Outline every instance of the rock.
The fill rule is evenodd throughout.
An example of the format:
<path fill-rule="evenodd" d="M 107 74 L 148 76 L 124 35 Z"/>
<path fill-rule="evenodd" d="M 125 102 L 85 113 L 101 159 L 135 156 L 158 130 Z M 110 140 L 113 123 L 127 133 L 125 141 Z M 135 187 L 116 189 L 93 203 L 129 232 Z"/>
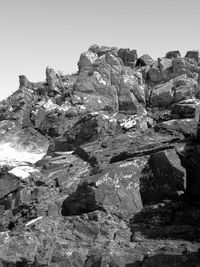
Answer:
<path fill-rule="evenodd" d="M 190 98 L 192 99 L 187 99 L 174 104 L 173 104 L 171 108 L 171 112 L 172 118 L 177 119 L 192 118 L 196 118 L 197 122 L 198 121 L 199 115 L 199 101 L 194 98 Z"/>
<path fill-rule="evenodd" d="M 115 52 L 113 53 L 117 54 L 118 49 L 115 47 L 99 46 L 97 45 L 93 45 L 87 50 L 92 52 L 95 53 L 100 57 L 103 55 L 104 55 L 109 52 Z"/>
<path fill-rule="evenodd" d="M 181 58 L 181 56 L 180 52 L 176 50 L 177 51 L 170 51 L 166 53 L 166 58 L 170 59 L 175 58 Z"/>
<path fill-rule="evenodd" d="M 121 128 L 117 121 L 111 116 L 102 114 L 100 113 L 93 113 L 82 116 L 72 127 L 71 127 L 69 131 L 65 132 L 64 137 L 65 138 L 59 138 L 55 141 L 55 145 L 57 149 L 72 150 L 73 148 L 88 142 L 93 142 L 91 141 L 97 140 L 107 135 L 114 135 L 120 132 Z"/>
<path fill-rule="evenodd" d="M 186 170 L 182 167 L 181 162 L 177 154 L 174 149 L 171 149 L 151 154 L 150 163 L 152 170 L 153 175 L 152 179 L 143 182 L 143 183 L 147 182 L 146 189 L 149 188 L 143 194 L 143 203 L 157 203 L 165 199 L 169 199 L 170 200 L 176 198 L 182 193 L 186 190 Z"/>
<path fill-rule="evenodd" d="M 196 136 L 197 128 L 197 121 L 194 119 L 173 119 L 175 120 L 170 120 L 165 122 L 157 123 L 155 127 L 155 130 L 158 132 L 173 135 L 178 136 L 181 138 L 186 137 L 184 138 L 190 137 L 194 138 Z"/>
<path fill-rule="evenodd" d="M 144 86 L 140 85 L 139 85 L 137 77 L 133 75 L 131 75 L 127 73 L 127 74 L 122 75 L 118 97 L 119 105 L 119 110 L 122 111 L 126 111 L 129 113 L 137 114 L 139 103 L 145 103 L 145 97 Z"/>
<path fill-rule="evenodd" d="M 10 162 L 14 161 L 21 162 L 27 162 L 34 163 L 40 159 L 46 154 L 49 144 L 48 140 L 34 129 L 29 127 L 30 128 L 23 129 L 18 125 L 13 123 L 11 129 L 9 121 L 2 121 L 0 124 L 0 153 L 1 163 L 6 162 Z"/>
<path fill-rule="evenodd" d="M 142 202 L 140 194 L 140 178 L 142 175 L 142 171 L 144 167 L 147 162 L 147 158 L 143 157 L 126 163 L 119 163 L 113 164 L 109 167 L 99 174 L 86 179 L 84 183 L 78 187 L 77 191 L 73 194 L 68 197 L 63 203 L 62 214 L 66 216 L 75 215 L 103 209 L 114 214 L 120 214 L 123 216 L 129 216 L 139 211 L 143 207 Z"/>
<path fill-rule="evenodd" d="M 26 76 L 24 75 L 20 75 L 19 78 L 19 86 L 22 87 L 29 87 L 29 83 L 30 83 Z"/>
<path fill-rule="evenodd" d="M 174 88 L 173 88 L 175 93 L 174 96 L 174 101 L 177 102 L 187 98 L 190 98 L 198 94 L 199 90 L 199 87 L 196 80 L 192 78 L 188 78 L 186 75 L 182 75 L 177 77 L 174 79 Z"/>
<path fill-rule="evenodd" d="M 127 48 L 123 49 L 121 47 L 118 51 L 118 55 L 122 60 L 124 65 L 127 66 L 134 67 L 135 64 L 137 60 L 137 51 L 135 50 L 131 50 Z"/>
<path fill-rule="evenodd" d="M 89 51 L 85 52 L 83 52 L 80 57 L 78 64 L 79 71 L 84 68 L 89 66 L 93 64 L 98 57 L 97 54 Z"/>
<path fill-rule="evenodd" d="M 187 51 L 186 56 L 185 54 L 185 58 L 190 58 L 195 59 L 198 64 L 199 62 L 199 51 L 198 50 L 194 50 L 192 51 Z"/>
<path fill-rule="evenodd" d="M 139 67 L 145 66 L 149 66 L 153 65 L 154 62 L 152 58 L 147 54 L 146 54 L 142 56 L 137 59 L 136 66 Z"/>
<path fill-rule="evenodd" d="M 151 93 L 150 98 L 150 102 L 153 107 L 166 107 L 173 103 L 174 98 L 173 81 L 171 80 L 165 83 L 154 86 Z"/>

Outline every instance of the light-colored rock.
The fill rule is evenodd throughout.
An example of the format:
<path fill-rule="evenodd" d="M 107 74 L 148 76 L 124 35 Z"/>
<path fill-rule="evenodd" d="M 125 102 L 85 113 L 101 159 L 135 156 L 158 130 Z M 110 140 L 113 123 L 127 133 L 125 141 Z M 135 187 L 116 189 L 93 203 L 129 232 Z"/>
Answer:
<path fill-rule="evenodd" d="M 39 170 L 33 167 L 29 166 L 20 166 L 16 167 L 10 170 L 9 173 L 14 175 L 19 178 L 23 180 L 27 179 L 33 175 L 39 175 L 41 174 Z"/>

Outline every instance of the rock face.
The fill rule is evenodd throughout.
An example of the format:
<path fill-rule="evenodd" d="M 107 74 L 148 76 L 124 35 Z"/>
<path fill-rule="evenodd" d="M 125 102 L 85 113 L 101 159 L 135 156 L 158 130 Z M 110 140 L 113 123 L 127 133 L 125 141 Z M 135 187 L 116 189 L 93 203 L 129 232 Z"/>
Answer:
<path fill-rule="evenodd" d="M 0 102 L 0 267 L 17 266 L 85 267 L 172 266 L 199 266 L 200 262 L 200 205 L 199 149 L 200 131 L 199 113 L 200 109 L 200 96 L 199 77 L 200 71 L 198 50 L 190 51 L 182 58 L 179 51 L 171 51 L 155 60 L 146 54 L 138 57 L 136 50 L 132 49 L 92 45 L 89 49 L 81 54 L 78 64 L 78 72 L 70 75 L 55 71 L 50 67 L 46 67 L 46 80 L 42 82 L 30 82 L 25 75 L 19 75 L 19 89 L 6 99 Z"/>

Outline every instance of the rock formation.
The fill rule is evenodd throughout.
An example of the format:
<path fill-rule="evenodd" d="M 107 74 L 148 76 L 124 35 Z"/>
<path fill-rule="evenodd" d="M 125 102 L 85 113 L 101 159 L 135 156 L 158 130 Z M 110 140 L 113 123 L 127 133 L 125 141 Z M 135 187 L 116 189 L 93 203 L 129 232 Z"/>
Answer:
<path fill-rule="evenodd" d="M 34 267 L 47 266 L 91 267 L 172 266 L 200 266 L 200 172 L 199 161 L 200 123 L 199 119 L 200 105 L 199 51 L 188 51 L 183 58 L 179 51 L 171 51 L 154 61 L 148 54 L 138 57 L 136 49 L 120 48 L 94 45 L 80 55 L 77 73 L 69 75 L 54 71 L 51 67 L 46 67 L 46 80 L 42 82 L 30 82 L 25 75 L 19 75 L 19 89 L 6 99 L 0 102 L 0 254 L 0 267 L 30 266 Z"/>

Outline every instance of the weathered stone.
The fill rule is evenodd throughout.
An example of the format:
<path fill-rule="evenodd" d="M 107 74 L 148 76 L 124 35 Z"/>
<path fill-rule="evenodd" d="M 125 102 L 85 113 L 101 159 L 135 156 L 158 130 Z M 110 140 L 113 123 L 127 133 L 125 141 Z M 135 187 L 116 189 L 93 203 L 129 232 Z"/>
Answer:
<path fill-rule="evenodd" d="M 197 95 L 199 91 L 199 87 L 196 80 L 192 78 L 188 78 L 186 75 L 182 75 L 177 77 L 174 79 L 174 88 L 173 86 L 174 94 L 174 101 L 177 102 L 187 98 L 191 98 L 193 96 Z"/>
<path fill-rule="evenodd" d="M 173 81 L 168 81 L 168 82 L 161 84 L 158 85 L 153 87 L 150 97 L 150 102 L 153 107 L 166 107 L 173 103 L 174 98 Z"/>
<path fill-rule="evenodd" d="M 149 66 L 153 65 L 154 62 L 152 58 L 147 54 L 146 54 L 142 56 L 137 59 L 136 66 L 142 67 L 143 66 Z"/>
<path fill-rule="evenodd" d="M 170 59 L 175 58 L 181 58 L 181 55 L 179 51 L 170 51 L 166 53 L 166 58 Z"/>
<path fill-rule="evenodd" d="M 200 105 L 199 101 L 194 98 L 192 98 L 190 99 L 184 100 L 179 102 L 172 105 L 171 110 L 171 114 L 174 119 L 191 118 L 195 118 L 198 122 L 199 118 L 199 109 Z"/>
<path fill-rule="evenodd" d="M 92 64 L 93 64 L 98 57 L 97 54 L 89 51 L 85 51 L 87 52 L 83 52 L 80 57 L 78 64 L 78 66 L 79 70 L 80 70 L 91 65 Z"/>
<path fill-rule="evenodd" d="M 131 50 L 127 48 L 123 49 L 124 48 L 120 48 L 118 51 L 118 55 L 122 60 L 124 65 L 127 66 L 134 67 L 135 64 L 137 59 L 137 51 L 135 50 Z"/>
<path fill-rule="evenodd" d="M 194 50 L 192 51 L 187 51 L 186 56 L 185 54 L 185 58 L 190 58 L 195 59 L 198 64 L 199 62 L 199 51 L 198 50 Z"/>
<path fill-rule="evenodd" d="M 139 211 L 143 207 L 142 202 L 140 194 L 140 178 L 142 174 L 142 170 L 147 162 L 147 158 L 143 157 L 144 158 L 139 158 L 127 163 L 117 163 L 105 169 L 104 171 L 97 175 L 87 179 L 83 184 L 79 186 L 76 192 L 68 197 L 63 203 L 63 215 L 74 215 L 102 209 L 115 214 L 120 214 L 123 216 L 129 216 Z"/>
<path fill-rule="evenodd" d="M 106 54 L 106 53 L 111 52 L 115 52 L 113 53 L 117 54 L 118 49 L 115 47 L 99 46 L 97 45 L 93 45 L 87 50 L 97 54 L 99 57 Z"/>

